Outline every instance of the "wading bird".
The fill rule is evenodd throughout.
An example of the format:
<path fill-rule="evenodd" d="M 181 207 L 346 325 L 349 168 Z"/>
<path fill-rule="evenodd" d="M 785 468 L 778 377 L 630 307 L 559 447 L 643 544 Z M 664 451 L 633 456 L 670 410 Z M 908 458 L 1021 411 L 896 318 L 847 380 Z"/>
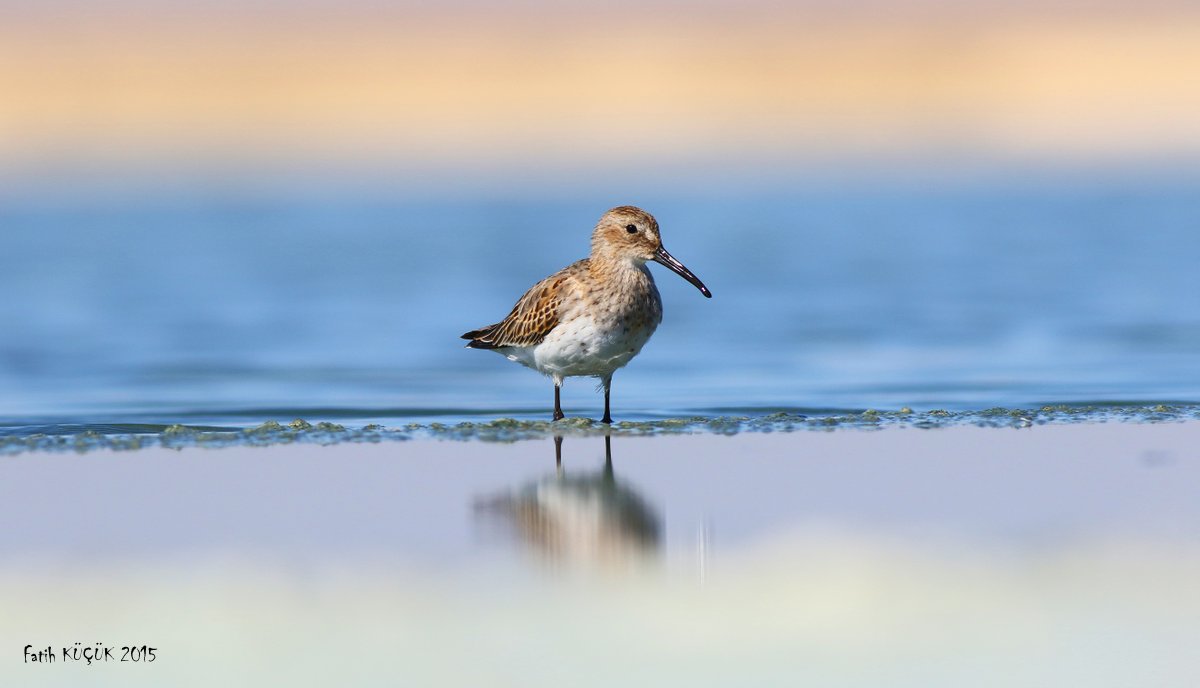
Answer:
<path fill-rule="evenodd" d="M 553 420 L 563 419 L 559 392 L 565 377 L 585 376 L 598 377 L 604 390 L 604 423 L 611 423 L 610 392 L 613 373 L 636 356 L 662 320 L 662 302 L 652 276 L 645 264 L 650 260 L 662 264 L 698 288 L 709 299 L 712 294 L 703 283 L 663 247 L 657 221 L 648 213 L 631 205 L 611 209 L 601 217 L 592 234 L 590 256 L 563 269 L 534 285 L 520 298 L 508 316 L 498 323 L 462 334 L 469 348 L 490 349 L 552 378 L 555 392 Z"/>

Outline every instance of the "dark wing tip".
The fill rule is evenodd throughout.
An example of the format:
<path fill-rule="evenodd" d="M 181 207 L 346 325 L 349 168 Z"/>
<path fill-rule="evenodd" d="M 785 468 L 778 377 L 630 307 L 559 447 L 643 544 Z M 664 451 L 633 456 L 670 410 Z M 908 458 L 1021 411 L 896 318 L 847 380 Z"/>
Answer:
<path fill-rule="evenodd" d="M 497 348 L 496 344 L 483 339 L 494 332 L 495 325 L 484 328 L 468 332 L 460 336 L 463 339 L 471 340 L 466 344 L 466 348 L 489 349 Z"/>

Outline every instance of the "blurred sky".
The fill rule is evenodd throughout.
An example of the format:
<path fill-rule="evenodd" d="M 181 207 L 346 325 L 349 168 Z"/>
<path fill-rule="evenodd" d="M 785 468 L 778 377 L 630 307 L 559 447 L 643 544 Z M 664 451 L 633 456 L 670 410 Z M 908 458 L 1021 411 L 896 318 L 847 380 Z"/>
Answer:
<path fill-rule="evenodd" d="M 0 1 L 0 186 L 16 193 L 70 183 L 75 188 L 222 180 L 231 184 L 378 181 L 401 188 L 475 190 L 583 185 L 601 178 L 679 184 L 773 179 L 781 171 L 1003 168 L 1097 169 L 1193 166 L 1200 156 L 1200 5 L 1182 2 L 816 1 L 807 2 L 489 3 L 348 2 L 83 0 Z"/>

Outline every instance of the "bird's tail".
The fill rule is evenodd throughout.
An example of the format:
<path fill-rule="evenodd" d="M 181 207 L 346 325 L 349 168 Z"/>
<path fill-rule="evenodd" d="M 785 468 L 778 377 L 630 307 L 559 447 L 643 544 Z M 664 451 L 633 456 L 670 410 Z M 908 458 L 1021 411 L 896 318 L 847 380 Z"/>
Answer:
<path fill-rule="evenodd" d="M 471 340 L 466 344 L 466 348 L 491 349 L 497 348 L 497 345 L 488 340 L 488 337 L 493 334 L 500 324 L 498 323 L 483 328 L 465 333 L 461 335 L 462 339 Z"/>

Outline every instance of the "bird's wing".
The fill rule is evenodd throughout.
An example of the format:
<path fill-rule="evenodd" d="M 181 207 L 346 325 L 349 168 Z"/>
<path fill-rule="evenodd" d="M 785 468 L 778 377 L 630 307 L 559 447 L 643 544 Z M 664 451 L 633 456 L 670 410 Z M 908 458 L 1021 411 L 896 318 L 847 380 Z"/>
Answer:
<path fill-rule="evenodd" d="M 463 339 L 471 340 L 466 347 L 488 349 L 513 346 L 533 346 L 540 343 L 559 322 L 559 313 L 568 279 L 568 272 L 574 265 L 545 279 L 531 287 L 518 301 L 507 317 L 500 322 L 462 335 Z"/>

